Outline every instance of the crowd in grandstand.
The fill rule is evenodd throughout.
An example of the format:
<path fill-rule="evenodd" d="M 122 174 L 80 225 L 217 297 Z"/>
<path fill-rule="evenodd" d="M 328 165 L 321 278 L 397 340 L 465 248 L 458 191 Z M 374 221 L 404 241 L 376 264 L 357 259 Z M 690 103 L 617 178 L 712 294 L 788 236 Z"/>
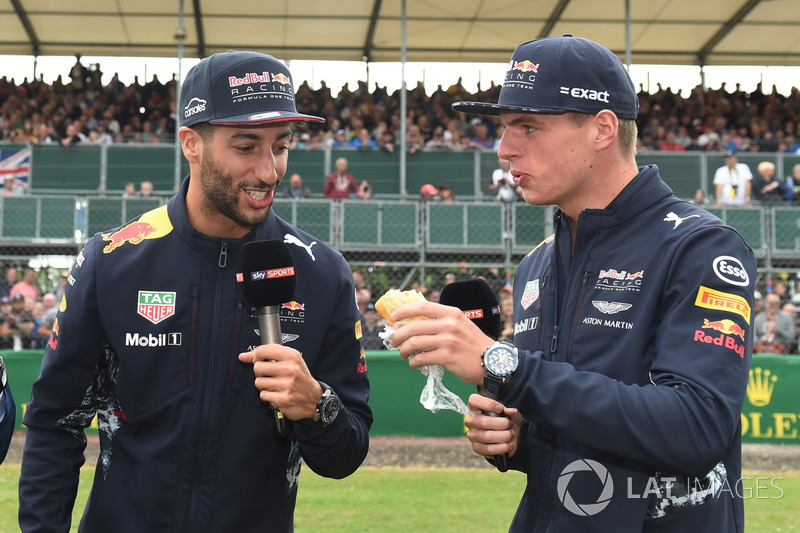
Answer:
<path fill-rule="evenodd" d="M 0 79 L 0 141 L 46 143 L 170 143 L 174 137 L 176 76 L 164 83 L 156 76 L 142 84 L 137 78 L 126 86 L 116 74 L 104 85 L 100 65 L 83 66 L 78 56 L 66 82 L 60 76 L 52 83 L 26 79 L 19 83 L 6 77 Z M 659 85 L 654 93 L 639 90 L 640 110 L 638 121 L 641 150 L 684 151 L 688 150 L 731 151 L 794 152 L 800 149 L 800 91 L 793 89 L 790 95 L 782 95 L 775 87 L 765 93 L 759 83 L 755 91 L 745 92 L 738 84 L 732 91 L 724 84 L 718 89 L 694 88 L 688 95 Z M 325 124 L 309 124 L 295 137 L 296 147 L 349 146 L 362 149 L 397 150 L 400 127 L 400 91 L 389 92 L 376 83 L 371 91 L 366 81 L 358 81 L 354 91 L 346 83 L 336 94 L 323 82 L 314 90 L 305 81 L 296 86 L 298 112 L 326 117 Z M 448 87 L 440 86 L 429 95 L 421 82 L 407 91 L 407 149 L 411 152 L 422 150 L 458 150 L 495 149 L 501 131 L 496 118 L 471 119 L 450 109 L 452 102 L 462 100 L 496 101 L 500 87 L 494 83 L 473 93 L 466 90 L 460 79 Z"/>

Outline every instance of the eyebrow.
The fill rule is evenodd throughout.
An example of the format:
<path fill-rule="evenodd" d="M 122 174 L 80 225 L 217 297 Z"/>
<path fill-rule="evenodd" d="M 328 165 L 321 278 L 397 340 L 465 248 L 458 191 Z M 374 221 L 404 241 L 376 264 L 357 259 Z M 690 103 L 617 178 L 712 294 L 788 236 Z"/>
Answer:
<path fill-rule="evenodd" d="M 510 120 L 506 121 L 501 118 L 500 122 L 503 126 L 508 127 L 514 126 L 522 124 L 532 124 L 539 125 L 545 122 L 541 120 L 534 114 L 529 114 L 520 115 L 515 117 Z"/>

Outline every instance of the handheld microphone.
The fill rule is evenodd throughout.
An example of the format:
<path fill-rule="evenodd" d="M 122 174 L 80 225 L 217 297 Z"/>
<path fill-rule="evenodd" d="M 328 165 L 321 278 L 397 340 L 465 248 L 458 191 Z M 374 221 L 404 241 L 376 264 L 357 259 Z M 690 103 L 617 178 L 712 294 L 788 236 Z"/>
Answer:
<path fill-rule="evenodd" d="M 287 245 L 279 240 L 261 240 L 244 244 L 238 256 L 236 266 L 236 279 L 242 300 L 250 308 L 256 307 L 261 344 L 282 344 L 279 313 L 281 305 L 293 299 L 296 283 L 295 261 Z M 270 405 L 274 412 L 277 433 L 283 437 L 288 433 L 286 417 L 281 412 Z"/>
<path fill-rule="evenodd" d="M 445 305 L 456 307 L 462 311 L 470 320 L 480 328 L 483 333 L 495 340 L 499 337 L 501 329 L 501 317 L 499 301 L 487 282 L 481 278 L 472 278 L 467 280 L 457 281 L 444 286 L 440 293 L 439 303 Z M 495 455 L 495 463 L 498 470 L 505 473 L 508 469 L 509 454 Z M 478 392 L 482 395 L 497 400 L 496 396 L 490 393 L 483 387 L 479 385 Z M 501 417 L 506 416 L 500 413 L 482 411 L 486 416 Z"/>

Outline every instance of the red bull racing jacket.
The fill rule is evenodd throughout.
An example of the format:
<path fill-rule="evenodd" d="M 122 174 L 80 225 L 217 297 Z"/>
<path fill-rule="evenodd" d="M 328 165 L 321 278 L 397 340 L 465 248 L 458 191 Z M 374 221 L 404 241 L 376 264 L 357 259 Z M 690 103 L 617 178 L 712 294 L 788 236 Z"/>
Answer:
<path fill-rule="evenodd" d="M 705 210 L 676 198 L 653 166 L 647 166 L 606 209 L 585 211 L 579 216 L 573 253 L 569 226 L 560 211 L 555 216 L 555 232 L 521 261 L 514 284 L 514 342 L 520 350 L 520 366 L 499 397 L 507 405 L 519 408 L 525 420 L 520 448 L 510 466 L 527 473 L 527 486 L 510 529 L 514 532 L 740 532 L 744 530 L 741 472 L 741 409 L 745 394 L 752 349 L 751 310 L 756 269 L 754 254 L 738 233 Z"/>
<path fill-rule="evenodd" d="M 79 529 L 84 532 L 291 532 L 301 458 L 317 474 L 338 479 L 352 474 L 366 457 L 372 414 L 368 406 L 369 386 L 360 338 L 352 274 L 342 255 L 273 214 L 245 238 L 228 241 L 199 234 L 188 222 L 184 199 L 189 179 L 169 204 L 145 214 L 123 228 L 94 236 L 76 258 L 24 419 L 28 428 L 20 482 L 20 524 L 23 532 L 68 531 L 86 440 L 84 432 L 96 415 L 101 447 L 92 490 Z M 311 421 L 294 422 L 289 436 L 277 436 L 271 410 L 258 398 L 252 366 L 238 361 L 238 354 L 260 344 L 257 318 L 242 303 L 235 279 L 236 257 L 245 241 L 281 238 L 291 250 L 296 265 L 297 279 L 294 300 L 281 306 L 280 317 L 283 342 L 301 352 L 313 377 L 330 385 L 342 401 L 341 412 L 331 425 L 322 429 Z"/>

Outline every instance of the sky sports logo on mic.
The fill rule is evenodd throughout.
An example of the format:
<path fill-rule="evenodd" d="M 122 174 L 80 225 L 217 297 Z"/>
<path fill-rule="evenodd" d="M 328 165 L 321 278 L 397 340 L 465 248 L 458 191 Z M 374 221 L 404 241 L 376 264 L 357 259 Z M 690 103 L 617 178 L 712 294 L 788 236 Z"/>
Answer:
<path fill-rule="evenodd" d="M 285 267 L 267 270 L 262 270 L 250 272 L 250 281 L 260 281 L 277 278 L 290 277 L 295 275 L 295 270 L 293 266 Z M 236 278 L 237 282 L 244 282 L 244 273 L 236 273 Z"/>

